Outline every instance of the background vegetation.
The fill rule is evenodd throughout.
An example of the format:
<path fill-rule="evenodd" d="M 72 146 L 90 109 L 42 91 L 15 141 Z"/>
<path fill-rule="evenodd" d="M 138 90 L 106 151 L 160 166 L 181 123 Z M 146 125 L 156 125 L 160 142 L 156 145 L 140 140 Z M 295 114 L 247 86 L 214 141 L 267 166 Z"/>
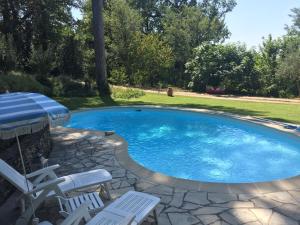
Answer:
<path fill-rule="evenodd" d="M 232 10 L 237 3 L 233 0 L 178 0 L 174 1 L 166 0 L 105 0 L 104 22 L 108 80 L 112 84 L 141 87 L 165 87 L 171 85 L 202 92 L 209 86 L 224 87 L 227 94 L 268 96 L 281 97 L 291 97 L 300 95 L 300 8 L 293 9 L 291 13 L 293 20 L 293 25 L 286 28 L 286 35 L 275 40 L 270 36 L 265 38 L 258 50 L 248 49 L 242 44 L 224 44 L 224 40 L 229 37 L 230 33 L 224 21 L 226 14 Z M 91 1 L 69 0 L 46 0 L 42 1 L 28 0 L 1 0 L 0 5 L 0 92 L 20 90 L 37 91 L 56 96 L 91 96 L 98 95 L 95 86 L 94 40 L 92 34 L 92 20 Z M 73 7 L 82 9 L 83 18 L 75 21 L 70 12 Z"/>

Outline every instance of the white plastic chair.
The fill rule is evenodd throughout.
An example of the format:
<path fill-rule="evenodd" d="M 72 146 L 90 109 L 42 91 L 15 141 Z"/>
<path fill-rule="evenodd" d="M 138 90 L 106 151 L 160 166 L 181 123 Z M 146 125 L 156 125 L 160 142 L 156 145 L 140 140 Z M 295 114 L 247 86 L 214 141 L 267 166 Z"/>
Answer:
<path fill-rule="evenodd" d="M 23 195 L 21 200 L 22 206 L 22 215 L 19 221 L 24 221 L 28 222 L 33 213 L 39 206 L 47 197 L 56 196 L 60 196 L 65 197 L 65 193 L 78 189 L 82 189 L 88 187 L 96 185 L 102 185 L 104 188 L 108 198 L 111 198 L 108 189 L 107 184 L 112 178 L 111 174 L 105 170 L 101 169 L 94 170 L 65 176 L 58 178 L 53 170 L 59 168 L 59 165 L 56 165 L 44 168 L 26 175 L 27 179 L 12 167 L 0 158 L 0 174 L 20 191 L 21 191 Z M 31 206 L 26 208 L 25 207 L 25 202 L 26 200 L 31 202 Z"/>
<path fill-rule="evenodd" d="M 86 225 L 130 225 L 134 217 L 133 215 L 120 216 L 113 214 L 112 213 L 103 211 L 97 214 L 95 217 L 91 218 L 91 217 L 88 211 L 88 206 L 92 203 L 90 202 L 85 202 L 64 220 L 61 224 L 62 225 L 78 225 L 82 222 L 84 221 Z M 38 224 L 39 225 L 54 225 L 48 221 L 44 221 Z"/>

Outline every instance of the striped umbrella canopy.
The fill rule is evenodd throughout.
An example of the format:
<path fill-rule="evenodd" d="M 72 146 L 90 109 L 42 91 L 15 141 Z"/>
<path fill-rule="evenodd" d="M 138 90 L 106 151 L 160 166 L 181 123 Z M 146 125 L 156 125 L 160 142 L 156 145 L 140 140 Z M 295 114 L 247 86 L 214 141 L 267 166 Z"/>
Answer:
<path fill-rule="evenodd" d="M 30 134 L 41 130 L 49 124 L 51 126 L 61 125 L 70 118 L 69 110 L 64 106 L 60 104 L 54 100 L 45 96 L 41 94 L 35 93 L 17 92 L 15 93 L 0 94 L 0 139 L 7 139 L 16 138 L 18 148 L 25 177 L 26 177 L 26 170 L 23 157 L 20 143 L 19 139 L 19 135 Z M 35 218 L 35 211 L 31 200 L 31 206 L 32 214 Z M 28 191 L 30 191 L 27 179 L 26 180 Z M 21 219 L 21 224 L 23 224 Z"/>
<path fill-rule="evenodd" d="M 67 121 L 70 117 L 69 110 L 64 106 L 54 100 L 43 95 L 37 93 L 15 92 L 16 93 L 0 94 L 0 139 L 9 139 L 14 137 L 26 134 L 30 134 L 38 131 L 42 129 L 49 124 L 52 126 L 60 125 Z"/>

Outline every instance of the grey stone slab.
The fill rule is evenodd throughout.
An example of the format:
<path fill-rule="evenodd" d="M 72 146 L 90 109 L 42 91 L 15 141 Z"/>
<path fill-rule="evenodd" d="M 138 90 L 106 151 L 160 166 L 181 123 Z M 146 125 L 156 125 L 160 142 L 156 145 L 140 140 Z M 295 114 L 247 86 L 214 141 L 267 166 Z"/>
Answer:
<path fill-rule="evenodd" d="M 186 212 L 188 211 L 180 208 L 174 207 L 170 207 L 168 208 L 163 212 L 166 213 L 174 213 L 172 212 L 176 213 L 175 212 L 181 213 Z"/>
<path fill-rule="evenodd" d="M 299 205 L 289 204 L 284 204 L 283 206 L 276 208 L 277 211 L 284 215 L 288 216 L 288 217 L 293 219 L 296 220 L 300 220 L 300 207 Z"/>
<path fill-rule="evenodd" d="M 270 193 L 263 195 L 266 197 L 279 202 L 284 203 L 292 203 L 297 204 L 297 201 L 293 198 L 291 194 L 287 192 L 273 192 L 275 193 Z"/>
<path fill-rule="evenodd" d="M 289 192 L 294 199 L 298 202 L 299 205 L 300 201 L 300 191 L 294 191 L 293 190 L 289 191 Z"/>
<path fill-rule="evenodd" d="M 254 203 L 255 207 L 264 208 L 274 208 L 282 205 L 282 203 L 278 202 L 266 197 L 259 197 L 257 198 L 252 199 L 250 200 Z"/>
<path fill-rule="evenodd" d="M 137 190 L 140 191 L 142 191 L 151 187 L 155 186 L 155 184 L 148 182 L 140 180 L 141 181 L 136 182 L 136 186 L 135 184 Z"/>
<path fill-rule="evenodd" d="M 126 176 L 125 175 L 126 170 L 124 169 L 120 169 L 112 171 L 112 177 L 114 178 L 118 178 Z"/>
<path fill-rule="evenodd" d="M 229 209 L 227 209 L 222 207 L 203 207 L 195 210 L 193 210 L 190 212 L 194 215 L 212 215 L 220 213 L 225 211 Z"/>
<path fill-rule="evenodd" d="M 200 215 L 196 217 L 199 219 L 200 219 L 201 222 L 205 225 L 207 225 L 215 222 L 221 219 L 217 216 L 215 215 Z"/>
<path fill-rule="evenodd" d="M 205 205 L 210 203 L 207 199 L 207 193 L 205 192 L 188 192 L 185 197 L 184 200 L 184 201 L 192 203 L 201 205 Z"/>
<path fill-rule="evenodd" d="M 217 193 L 208 193 L 208 199 L 214 203 L 223 203 L 231 201 L 237 200 L 237 195 L 233 194 Z"/>
<path fill-rule="evenodd" d="M 191 210 L 200 208 L 201 207 L 203 206 L 197 204 L 186 202 L 185 201 L 181 207 L 183 209 Z"/>
<path fill-rule="evenodd" d="M 164 213 L 161 213 L 158 218 L 158 224 L 161 225 L 172 225 L 170 222 L 168 215 Z"/>
<path fill-rule="evenodd" d="M 274 212 L 271 217 L 269 224 L 270 225 L 297 225 L 299 224 L 295 221 L 283 215 L 276 212 Z"/>
<path fill-rule="evenodd" d="M 253 202 L 243 201 L 231 201 L 231 202 L 216 204 L 211 204 L 211 206 L 223 207 L 228 208 L 252 208 L 254 207 L 254 203 Z"/>
<path fill-rule="evenodd" d="M 134 188 L 132 187 L 125 187 L 127 188 L 122 188 L 114 190 L 111 190 L 110 193 L 113 199 L 117 198 L 129 191 L 134 191 Z"/>
<path fill-rule="evenodd" d="M 269 223 L 270 218 L 272 214 L 272 210 L 270 209 L 266 209 L 257 208 L 253 209 L 250 209 L 251 212 L 255 214 L 255 215 L 258 220 L 263 225 L 268 225 Z"/>
<path fill-rule="evenodd" d="M 173 198 L 171 202 L 170 201 L 170 205 L 176 207 L 180 207 L 182 205 L 184 196 L 184 192 L 175 192 L 173 196 Z"/>
<path fill-rule="evenodd" d="M 173 189 L 167 186 L 162 185 L 158 185 L 156 186 L 150 187 L 145 190 L 146 192 L 155 194 L 166 195 L 172 195 L 173 193 Z"/>
<path fill-rule="evenodd" d="M 246 209 L 233 209 L 226 212 L 225 212 L 221 214 L 220 215 L 221 218 L 228 223 L 234 225 L 238 225 L 251 222 L 256 222 L 257 220 L 256 216 L 253 213 Z"/>
<path fill-rule="evenodd" d="M 200 222 L 196 217 L 191 215 L 187 213 L 168 213 L 168 215 L 170 219 L 172 225 L 191 225 L 196 224 Z"/>

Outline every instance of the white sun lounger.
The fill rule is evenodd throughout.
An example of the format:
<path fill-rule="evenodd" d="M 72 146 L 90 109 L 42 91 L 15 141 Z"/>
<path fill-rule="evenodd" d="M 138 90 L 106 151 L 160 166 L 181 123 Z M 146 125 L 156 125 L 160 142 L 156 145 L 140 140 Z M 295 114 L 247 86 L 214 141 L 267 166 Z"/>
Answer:
<path fill-rule="evenodd" d="M 72 174 L 67 176 L 59 177 L 64 179 L 64 182 L 58 184 L 60 190 L 64 193 L 79 189 L 83 189 L 89 187 L 97 185 L 103 185 L 104 188 L 108 197 L 111 198 L 108 190 L 107 183 L 111 181 L 112 177 L 110 173 L 103 169 L 97 169 L 84 172 Z M 28 188 L 26 182 L 26 178 L 0 158 L 0 174 L 20 191 L 24 193 L 28 192 Z M 31 190 L 40 183 L 46 180 L 54 180 L 58 178 L 54 170 L 60 167 L 59 165 L 53 165 L 33 172 L 26 175 L 29 188 L 29 192 Z M 56 194 L 54 192 L 50 192 L 49 196 Z M 32 182 L 28 179 L 34 179 Z"/>
<path fill-rule="evenodd" d="M 156 197 L 149 194 L 133 191 L 129 191 L 113 202 L 94 217 L 91 220 L 88 211 L 88 206 L 92 202 L 85 202 L 78 208 L 70 214 L 62 224 L 63 225 L 77 225 L 81 220 L 85 220 L 87 225 L 137 225 L 142 223 L 148 216 L 152 211 L 154 214 L 154 218 L 157 225 L 157 219 L 156 215 L 155 208 L 161 200 Z M 52 225 L 51 223 L 47 222 L 43 222 L 38 225 Z"/>
<path fill-rule="evenodd" d="M 134 220 L 131 225 L 141 224 L 145 218 L 147 218 L 150 213 L 153 212 L 155 221 L 157 225 L 157 215 L 155 209 L 155 207 L 159 204 L 160 200 L 159 198 L 145 193 L 133 191 L 129 191 L 113 202 L 110 205 L 103 209 L 103 211 L 112 213 L 116 215 L 122 216 L 123 215 L 134 215 Z"/>
<path fill-rule="evenodd" d="M 103 186 L 108 197 L 110 198 L 108 189 L 107 184 L 112 178 L 111 174 L 105 170 L 101 169 L 93 170 L 85 172 L 73 174 L 57 178 L 54 169 L 59 168 L 59 165 L 50 166 L 34 172 L 27 175 L 27 183 L 25 177 L 4 161 L 0 158 L 0 175 L 2 176 L 12 184 L 20 191 L 21 191 L 26 199 L 32 202 L 33 209 L 25 208 L 25 201 L 22 201 L 22 216 L 27 222 L 35 210 L 47 197 L 56 196 L 60 196 L 65 197 L 65 193 L 75 190 L 93 186 L 97 185 L 101 185 Z M 32 182 L 28 179 L 34 179 Z"/>
<path fill-rule="evenodd" d="M 62 225 L 77 225 L 81 224 L 84 220 L 86 225 L 129 225 L 132 223 L 134 216 L 129 214 L 120 216 L 112 213 L 103 211 L 95 215 L 92 219 L 88 211 L 88 206 L 91 202 L 87 202 L 85 203 L 84 203 L 65 219 L 61 224 Z M 53 225 L 53 224 L 47 221 L 43 221 L 38 224 L 39 225 Z"/>

